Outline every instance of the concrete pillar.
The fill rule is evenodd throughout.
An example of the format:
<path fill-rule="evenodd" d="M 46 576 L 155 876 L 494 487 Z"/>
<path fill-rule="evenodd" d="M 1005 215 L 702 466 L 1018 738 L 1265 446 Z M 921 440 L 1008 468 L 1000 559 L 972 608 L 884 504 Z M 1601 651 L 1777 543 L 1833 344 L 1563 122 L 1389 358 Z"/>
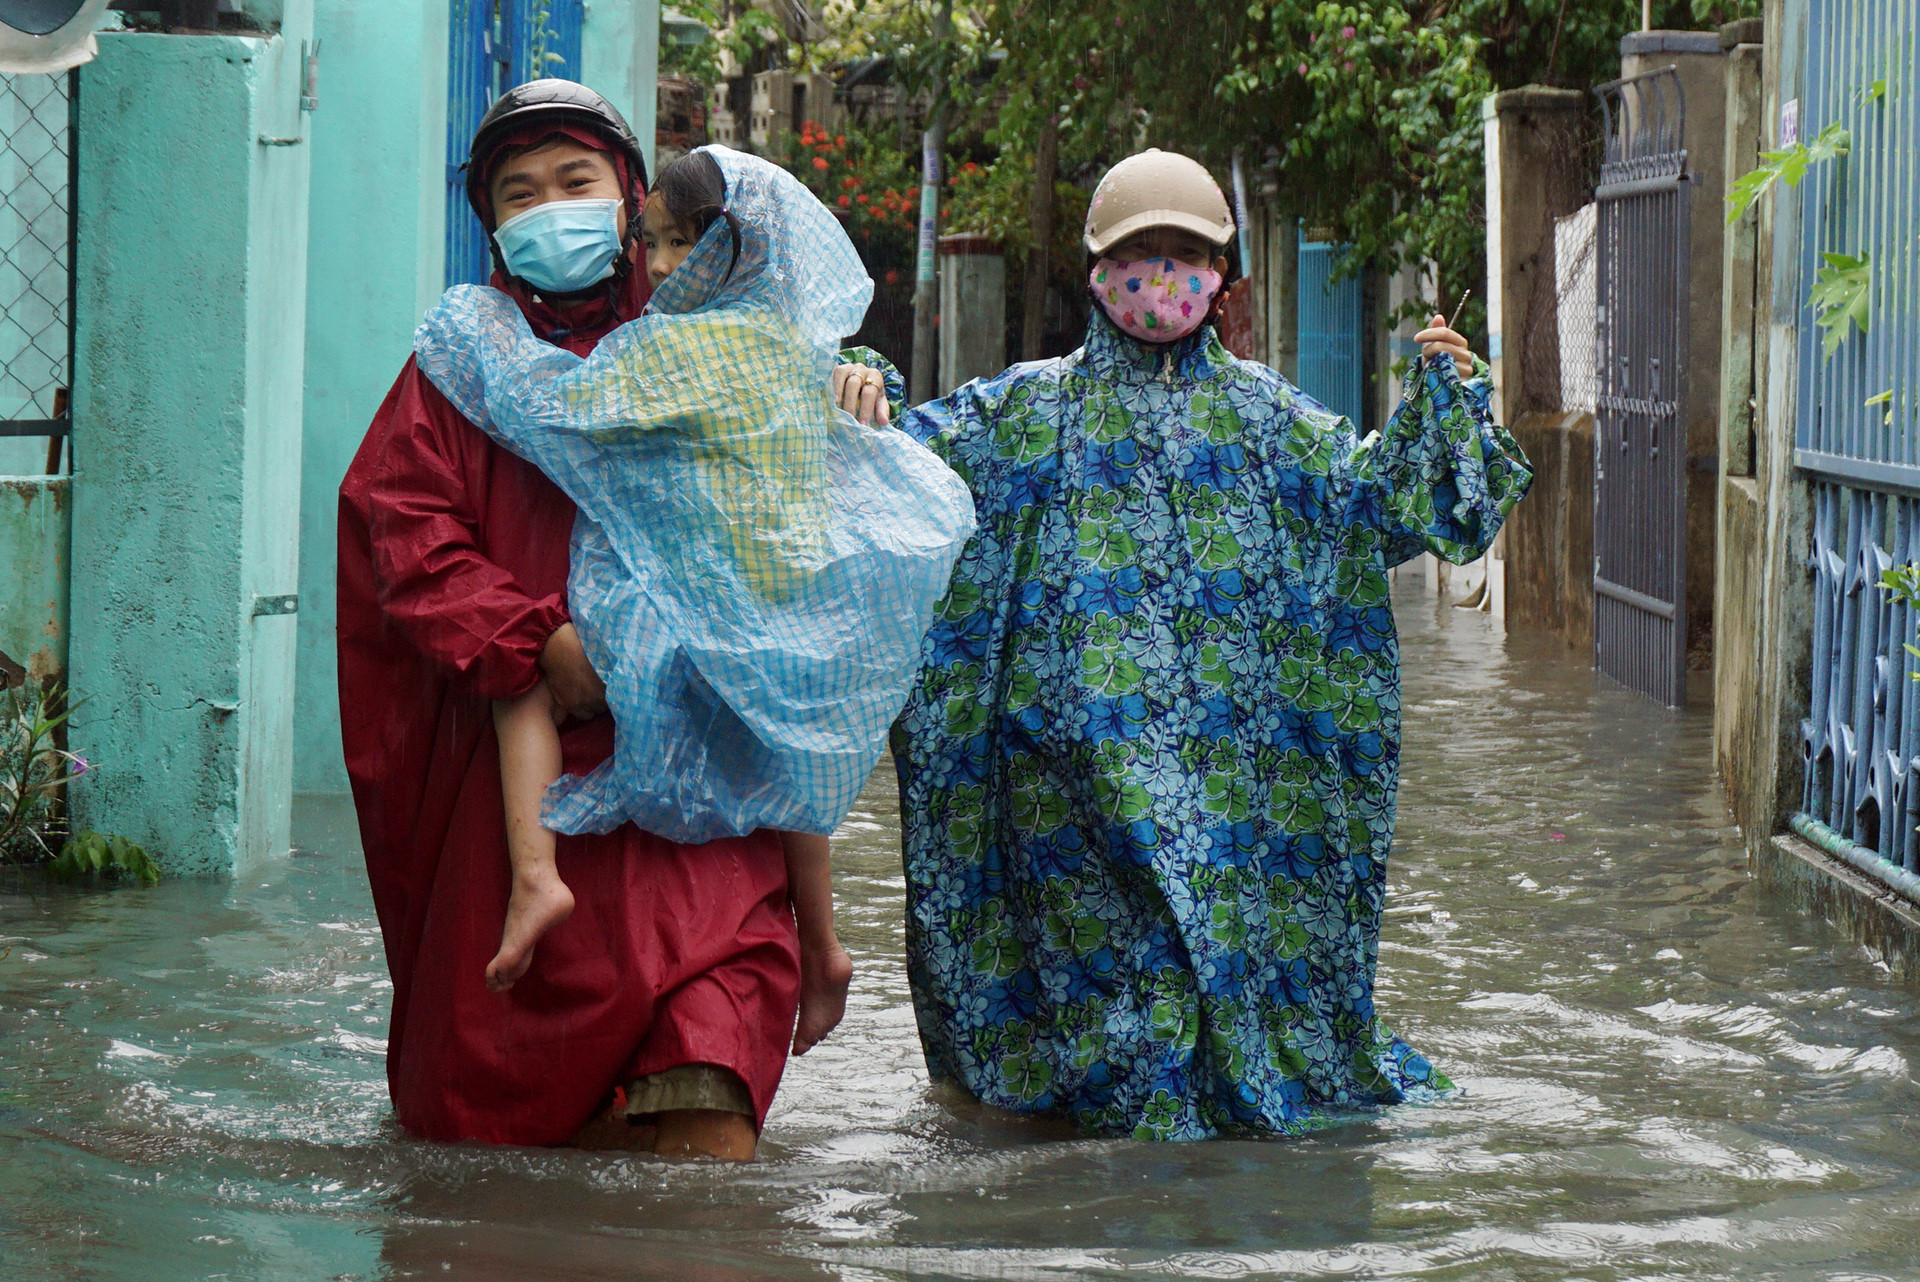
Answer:
<path fill-rule="evenodd" d="M 305 334 L 305 365 L 294 786 L 299 793 L 346 793 L 337 702 L 335 581 L 338 486 L 374 415 L 411 351 L 413 329 L 444 286 L 446 220 L 448 0 L 395 11 L 385 0 L 319 0 L 314 29 L 322 44 L 321 105 L 310 120 L 312 171 Z"/>
<path fill-rule="evenodd" d="M 1006 369 L 1006 288 L 1005 261 L 998 244 L 985 236 L 958 234 L 939 238 L 939 354 L 936 386 L 942 395 L 973 379 L 997 374 Z"/>
<path fill-rule="evenodd" d="M 1762 293 L 1757 240 L 1758 210 L 1750 210 L 1724 234 L 1720 375 L 1719 456 L 1721 460 L 1717 505 L 1714 653 L 1715 760 L 1734 813 L 1744 825 L 1753 811 L 1752 796 L 1765 790 L 1754 769 L 1765 748 L 1755 737 L 1761 658 L 1759 588 L 1764 560 L 1760 490 L 1755 475 L 1755 406 L 1764 375 L 1764 328 L 1758 303 Z M 1726 31 L 1733 39 L 1727 54 L 1725 172 L 1736 176 L 1753 168 L 1766 138 L 1761 90 L 1763 53 L 1758 30 Z"/>
<path fill-rule="evenodd" d="M 1267 221 L 1265 265 L 1267 273 L 1265 282 L 1267 354 L 1266 363 L 1290 382 L 1298 383 L 1299 370 L 1298 310 L 1299 266 L 1299 229 L 1297 219 L 1272 215 Z"/>
<path fill-rule="evenodd" d="M 311 34 L 311 5 L 288 0 L 278 36 L 101 33 L 99 57 L 82 70 L 75 370 L 72 678 L 82 704 L 73 718 L 71 744 L 97 766 L 71 790 L 75 824 L 121 834 L 148 847 L 173 874 L 238 871 L 288 848 L 310 143 L 271 145 L 265 139 L 302 137 L 300 47 Z"/>
<path fill-rule="evenodd" d="M 1483 102 L 1486 165 L 1488 349 L 1495 387 L 1493 409 L 1499 422 L 1514 425 L 1526 408 L 1559 409 L 1557 405 L 1526 406 L 1520 364 L 1528 349 L 1527 339 L 1537 290 L 1546 290 L 1542 302 L 1553 298 L 1553 219 L 1574 212 L 1580 198 L 1569 151 L 1570 141 L 1584 136 L 1591 97 L 1583 91 L 1530 86 L 1494 95 Z"/>
<path fill-rule="evenodd" d="M 1249 246 L 1248 259 L 1241 267 L 1246 280 L 1239 288 L 1246 291 L 1251 325 L 1252 359 L 1264 362 L 1272 348 L 1268 332 L 1267 282 L 1268 274 L 1268 239 L 1267 226 L 1274 216 L 1270 206 L 1254 203 L 1245 212 L 1248 224 L 1245 242 Z"/>
<path fill-rule="evenodd" d="M 1718 32 L 1649 31 L 1629 34 L 1621 39 L 1622 73 L 1626 77 L 1669 66 L 1676 67 L 1686 106 L 1685 146 L 1691 195 L 1688 342 L 1682 414 L 1687 426 L 1688 458 L 1687 513 L 1687 629 L 1690 654 L 1711 641 L 1717 533 L 1722 282 L 1726 178 L 1726 58 Z"/>

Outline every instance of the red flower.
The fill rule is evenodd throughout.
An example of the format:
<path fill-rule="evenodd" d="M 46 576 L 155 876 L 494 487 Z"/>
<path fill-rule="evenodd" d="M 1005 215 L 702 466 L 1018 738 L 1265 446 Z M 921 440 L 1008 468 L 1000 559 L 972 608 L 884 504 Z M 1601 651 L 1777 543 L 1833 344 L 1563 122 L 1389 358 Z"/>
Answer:
<path fill-rule="evenodd" d="M 815 138 L 811 132 L 803 132 L 800 137 L 800 143 L 804 146 L 810 147 L 814 145 Z"/>
<path fill-rule="evenodd" d="M 894 285 L 898 283 L 899 275 L 898 270 L 888 270 L 884 275 L 884 282 L 889 285 Z"/>
<path fill-rule="evenodd" d="M 1341 31 L 1342 38 L 1349 40 L 1353 39 L 1356 33 L 1355 27 L 1351 26 L 1344 26 Z"/>
<path fill-rule="evenodd" d="M 843 189 L 850 191 L 855 190 L 860 186 L 859 179 L 855 176 L 849 175 L 843 178 L 842 183 Z"/>
<path fill-rule="evenodd" d="M 976 172 L 981 168 L 976 162 L 966 162 L 962 167 L 961 173 L 971 173 Z"/>
<path fill-rule="evenodd" d="M 850 207 L 850 196 L 843 194 L 837 198 L 837 203 L 842 207 Z"/>
<path fill-rule="evenodd" d="M 822 157 L 815 157 L 812 162 L 814 167 L 818 170 L 824 170 L 828 169 L 829 165 L 828 161 Z"/>
<path fill-rule="evenodd" d="M 867 194 L 863 193 L 855 197 L 856 202 L 863 205 L 870 203 L 870 198 Z"/>
<path fill-rule="evenodd" d="M 835 140 L 836 146 L 843 147 L 846 145 L 846 137 L 843 135 L 836 135 Z"/>

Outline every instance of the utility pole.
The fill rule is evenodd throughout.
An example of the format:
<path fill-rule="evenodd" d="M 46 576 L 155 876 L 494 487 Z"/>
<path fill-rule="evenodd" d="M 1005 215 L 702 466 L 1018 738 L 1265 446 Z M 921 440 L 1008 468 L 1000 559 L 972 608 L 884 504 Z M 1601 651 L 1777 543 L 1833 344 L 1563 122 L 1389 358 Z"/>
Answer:
<path fill-rule="evenodd" d="M 942 179 L 947 110 L 947 67 L 953 0 L 940 0 L 935 36 L 935 59 L 932 83 L 932 106 L 928 127 L 923 135 L 920 223 L 914 299 L 914 337 L 909 401 L 915 405 L 933 399 L 937 343 L 935 323 L 938 304 L 936 277 L 936 250 L 939 192 Z"/>
<path fill-rule="evenodd" d="M 1029 218 L 1034 244 L 1028 255 L 1024 284 L 1021 340 L 1023 361 L 1038 360 L 1043 354 L 1045 311 L 1049 272 L 1048 251 L 1053 233 L 1053 187 L 1057 166 L 1058 114 L 1051 112 L 1041 126 L 1036 146 L 1034 181 L 1029 209 Z"/>

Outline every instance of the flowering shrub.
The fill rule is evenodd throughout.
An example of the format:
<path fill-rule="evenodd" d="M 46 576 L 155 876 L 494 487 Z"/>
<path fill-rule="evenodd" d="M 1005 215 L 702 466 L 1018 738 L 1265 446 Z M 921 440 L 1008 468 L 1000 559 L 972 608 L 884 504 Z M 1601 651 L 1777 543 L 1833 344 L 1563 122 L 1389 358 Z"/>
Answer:
<path fill-rule="evenodd" d="M 876 277 L 911 261 L 916 233 L 920 195 L 917 169 L 908 153 L 887 143 L 879 131 L 864 131 L 851 126 L 842 131 L 830 131 L 810 120 L 790 142 L 785 163 L 824 203 L 837 212 Z"/>
<path fill-rule="evenodd" d="M 1017 280 L 1028 252 L 1034 247 L 1029 205 L 1033 180 L 1032 155 L 1003 152 L 988 166 L 964 162 L 949 176 L 939 219 L 942 233 L 970 232 L 988 236 L 999 244 L 1008 257 L 1010 278 Z M 1050 274 L 1057 280 L 1085 276 L 1081 235 L 1088 195 L 1069 182 L 1054 183 L 1053 227 L 1049 247 Z"/>

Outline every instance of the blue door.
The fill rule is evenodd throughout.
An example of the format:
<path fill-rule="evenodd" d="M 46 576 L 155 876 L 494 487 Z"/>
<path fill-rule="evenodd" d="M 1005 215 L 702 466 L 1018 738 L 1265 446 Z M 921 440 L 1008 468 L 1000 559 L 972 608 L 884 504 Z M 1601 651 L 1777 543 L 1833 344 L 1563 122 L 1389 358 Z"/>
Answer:
<path fill-rule="evenodd" d="M 1347 417 L 1357 427 L 1362 423 L 1364 330 L 1360 279 L 1356 276 L 1332 284 L 1328 282 L 1344 247 L 1334 243 L 1308 241 L 1303 236 L 1299 248 L 1298 332 L 1299 388 L 1334 412 Z"/>
<path fill-rule="evenodd" d="M 446 253 L 446 283 L 485 283 L 490 272 L 488 240 L 466 202 L 464 167 L 472 137 L 486 111 L 507 88 L 543 77 L 579 78 L 584 0 L 451 0 L 449 20 L 448 189 Z"/>

